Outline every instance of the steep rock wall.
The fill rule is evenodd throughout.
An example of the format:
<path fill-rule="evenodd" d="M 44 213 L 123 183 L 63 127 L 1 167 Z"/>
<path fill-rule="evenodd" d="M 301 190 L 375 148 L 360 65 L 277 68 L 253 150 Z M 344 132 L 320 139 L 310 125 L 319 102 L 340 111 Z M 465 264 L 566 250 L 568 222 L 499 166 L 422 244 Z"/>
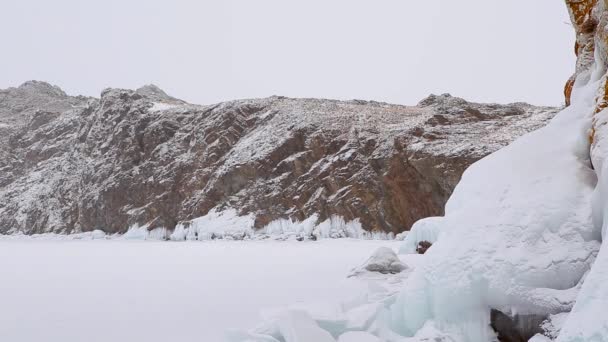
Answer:
<path fill-rule="evenodd" d="M 362 101 L 274 98 L 235 101 L 206 106 L 192 105 L 171 97 L 152 85 L 135 90 L 106 89 L 99 99 L 68 96 L 59 89 L 42 82 L 29 82 L 21 86 L 0 91 L 0 127 L 6 140 L 0 150 L 0 233 L 71 233 L 99 229 L 109 233 L 122 233 L 132 226 L 173 229 L 179 222 L 206 215 L 211 209 L 235 208 L 240 215 L 254 214 L 257 229 L 281 217 L 300 221 L 316 215 L 320 222 L 334 215 L 350 220 L 358 220 L 365 230 L 397 233 L 406 230 L 419 218 L 443 214 L 444 205 L 464 170 L 473 162 L 509 143 L 518 136 L 542 126 L 557 110 L 520 103 L 505 105 L 471 103 L 448 95 L 430 96 L 414 107 Z"/>

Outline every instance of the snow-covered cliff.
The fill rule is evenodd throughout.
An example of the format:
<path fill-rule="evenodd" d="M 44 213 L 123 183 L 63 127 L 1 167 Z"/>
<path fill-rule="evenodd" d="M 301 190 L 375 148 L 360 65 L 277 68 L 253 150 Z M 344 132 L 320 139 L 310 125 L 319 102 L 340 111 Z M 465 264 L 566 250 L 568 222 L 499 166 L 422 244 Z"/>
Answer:
<path fill-rule="evenodd" d="M 297 229 L 307 233 L 315 228 L 319 235 L 342 236 L 361 229 L 393 233 L 405 231 L 419 218 L 442 214 L 445 202 L 467 166 L 525 133 L 543 126 L 557 110 L 520 103 L 505 105 L 471 103 L 448 95 L 430 96 L 414 107 L 362 101 L 274 98 L 235 101 L 207 106 L 192 105 L 171 97 L 155 86 L 147 86 L 136 90 L 106 89 L 99 99 L 68 96 L 58 88 L 42 82 L 28 82 L 21 86 L 0 91 L 0 178 L 0 233 L 75 233 L 97 229 L 110 233 L 125 233 L 130 227 L 137 236 L 154 229 L 156 238 L 199 239 L 222 235 L 207 223 L 202 231 L 200 222 L 214 221 L 226 229 L 226 222 L 238 220 L 235 238 L 262 227 L 269 231 Z"/>

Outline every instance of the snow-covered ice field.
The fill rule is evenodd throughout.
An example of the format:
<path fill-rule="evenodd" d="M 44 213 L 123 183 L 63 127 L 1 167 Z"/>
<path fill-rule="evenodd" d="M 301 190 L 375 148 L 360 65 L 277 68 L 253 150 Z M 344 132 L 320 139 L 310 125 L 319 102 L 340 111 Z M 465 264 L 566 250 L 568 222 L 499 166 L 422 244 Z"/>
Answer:
<path fill-rule="evenodd" d="M 359 280 L 345 278 L 350 270 L 361 263 L 381 245 L 397 249 L 399 241 L 356 240 L 350 239 L 322 240 L 315 242 L 239 241 L 184 242 L 129 241 L 119 240 L 63 241 L 12 239 L 0 241 L 0 341 L 23 342 L 58 341 L 65 342 L 154 341 L 222 341 L 226 329 L 247 329 L 259 323 L 261 310 L 299 303 L 340 302 L 365 290 L 366 285 Z"/>

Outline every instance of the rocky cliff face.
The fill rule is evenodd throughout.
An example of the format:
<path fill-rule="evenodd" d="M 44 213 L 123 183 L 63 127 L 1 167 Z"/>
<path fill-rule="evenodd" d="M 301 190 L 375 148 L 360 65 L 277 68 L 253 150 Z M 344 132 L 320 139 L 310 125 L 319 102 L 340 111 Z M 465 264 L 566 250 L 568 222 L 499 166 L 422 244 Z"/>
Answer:
<path fill-rule="evenodd" d="M 540 127 L 555 114 L 556 110 L 520 103 L 505 105 L 471 103 L 449 95 L 431 96 L 412 107 L 364 101 L 342 101 L 274 97 L 263 99 L 234 101 L 208 106 L 192 105 L 171 97 L 155 86 L 147 86 L 137 90 L 109 89 L 103 91 L 100 99 L 68 96 L 58 88 L 42 82 L 29 82 L 0 92 L 0 233 L 71 233 L 100 229 L 109 233 L 124 232 L 132 225 L 173 229 L 177 223 L 204 215 L 212 209 L 234 208 L 241 214 L 253 214 L 258 229 L 281 217 L 302 220 L 315 215 L 321 221 L 335 214 L 347 220 L 359 220 L 364 229 L 396 233 L 409 229 L 412 223 L 423 217 L 442 214 L 445 202 L 468 165 L 507 144 L 520 135 Z"/>
<path fill-rule="evenodd" d="M 574 88 L 579 84 L 585 84 L 590 80 L 597 83 L 597 92 L 594 101 L 593 122 L 589 134 L 591 145 L 591 155 L 594 166 L 600 171 L 601 166 L 606 154 L 606 140 L 608 133 L 606 123 L 608 123 L 608 112 L 604 110 L 608 107 L 608 0 L 565 0 L 576 35 L 575 45 L 574 49 L 577 57 L 575 72 L 566 84 L 565 89 L 566 103 L 569 104 Z"/>

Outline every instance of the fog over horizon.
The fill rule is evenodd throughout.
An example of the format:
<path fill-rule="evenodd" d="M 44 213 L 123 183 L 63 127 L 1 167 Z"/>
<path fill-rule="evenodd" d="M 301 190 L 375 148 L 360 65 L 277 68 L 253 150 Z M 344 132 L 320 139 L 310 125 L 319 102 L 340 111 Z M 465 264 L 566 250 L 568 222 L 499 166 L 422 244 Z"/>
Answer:
<path fill-rule="evenodd" d="M 4 68 L 0 81 L 0 88 L 14 87 L 33 79 L 57 85 L 71 95 L 99 96 L 102 89 L 109 87 L 134 89 L 146 84 L 155 84 L 171 95 L 192 103 L 207 104 L 233 99 L 275 96 L 359 99 L 412 105 L 430 94 L 450 93 L 471 101 L 504 103 L 523 101 L 539 105 L 559 105 L 563 103 L 563 85 L 574 70 L 575 58 L 573 50 L 574 35 L 564 3 L 552 0 L 525 1 L 473 0 L 384 1 L 340 0 L 329 2 L 318 0 L 284 2 L 280 0 L 179 1 L 105 1 L 101 4 L 71 0 L 45 1 L 26 0 L 7 2 L 0 14 L 0 29 L 5 32 L 0 63 Z"/>

